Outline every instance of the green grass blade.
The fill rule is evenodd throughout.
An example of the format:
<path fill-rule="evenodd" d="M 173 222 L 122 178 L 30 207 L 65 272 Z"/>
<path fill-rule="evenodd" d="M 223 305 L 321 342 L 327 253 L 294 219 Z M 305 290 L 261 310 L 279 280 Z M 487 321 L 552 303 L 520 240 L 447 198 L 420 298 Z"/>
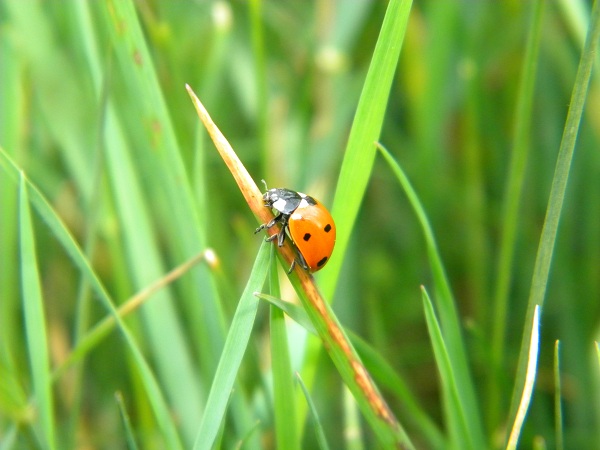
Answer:
<path fill-rule="evenodd" d="M 515 252 L 521 199 L 529 150 L 531 146 L 530 135 L 534 89 L 542 31 L 542 19 L 545 1 L 538 0 L 531 5 L 531 21 L 524 55 L 513 128 L 512 149 L 509 172 L 505 190 L 500 243 L 494 288 L 491 363 L 493 373 L 489 380 L 489 400 L 487 410 L 491 413 L 488 418 L 488 422 L 492 427 L 496 426 L 499 418 L 501 389 L 496 374 L 501 373 L 502 363 L 505 353 L 505 345 L 509 292 L 512 276 L 513 257 Z"/>
<path fill-rule="evenodd" d="M 182 447 L 170 411 L 167 406 L 157 382 L 140 349 L 128 329 L 120 318 L 112 300 L 69 231 L 41 193 L 29 181 L 24 180 L 27 186 L 29 199 L 34 208 L 49 228 L 54 236 L 60 243 L 107 310 L 112 313 L 121 331 L 130 350 L 141 376 L 142 381 L 152 407 L 164 440 L 169 448 L 177 449 Z M 0 147 L 0 168 L 7 174 L 7 178 L 17 182 L 20 177 L 20 170 L 5 152 Z"/>
<path fill-rule="evenodd" d="M 125 431 L 127 446 L 128 450 L 138 450 L 138 446 L 135 439 L 135 434 L 132 425 L 130 416 L 128 412 L 121 392 L 116 392 L 115 397 L 119 410 Z"/>
<path fill-rule="evenodd" d="M 466 348 L 462 337 L 461 326 L 454 298 L 437 245 L 433 231 L 421 202 L 405 173 L 389 152 L 382 146 L 378 144 L 379 149 L 401 185 L 419 221 L 426 244 L 429 261 L 434 279 L 436 295 L 436 303 L 439 315 L 453 370 L 459 381 L 458 386 L 461 406 L 465 408 L 470 426 L 470 433 L 476 448 L 484 448 L 483 430 L 481 418 L 476 401 L 475 390 L 468 365 Z"/>
<path fill-rule="evenodd" d="M 455 373 L 448 348 L 449 344 L 445 339 L 435 314 L 433 306 L 425 288 L 422 288 L 423 301 L 426 321 L 439 373 L 442 386 L 442 394 L 445 400 L 446 406 L 445 412 L 449 430 L 454 443 L 454 448 L 467 449 L 475 449 L 483 447 L 476 447 L 472 430 L 468 422 L 465 407 L 461 400 L 460 392 L 458 388 L 459 379 Z"/>
<path fill-rule="evenodd" d="M 131 94 L 132 102 L 115 102 L 109 106 L 106 134 L 107 161 L 117 200 L 118 209 L 126 235 L 126 254 L 128 266 L 133 268 L 135 285 L 139 290 L 164 273 L 165 254 L 175 260 L 187 259 L 206 248 L 208 214 L 198 214 L 191 187 L 169 111 L 153 63 L 153 59 L 133 2 L 121 1 L 100 4 L 89 3 L 91 9 L 101 17 L 112 42 L 123 83 Z M 193 274 L 193 289 L 189 284 L 185 301 L 179 305 L 187 316 L 198 318 L 199 324 L 191 330 L 193 339 L 185 339 L 183 335 L 185 328 L 170 295 L 164 294 L 143 315 L 146 333 L 157 361 L 157 367 L 166 390 L 180 418 L 186 445 L 192 445 L 196 436 L 197 418 L 201 413 L 201 400 L 204 395 L 198 374 L 212 378 L 224 341 L 225 332 L 223 312 L 211 273 L 207 267 L 199 267 Z M 192 342 L 196 342 L 203 349 L 199 354 L 198 371 L 192 357 Z M 182 350 L 173 362 L 173 353 L 163 344 L 167 340 Z M 127 120 L 133 114 L 135 118 L 135 133 Z M 241 413 L 236 419 L 236 426 L 245 427 L 237 419 L 247 414 Z M 128 195 L 131 186 L 136 197 Z M 241 405 L 239 411 L 247 409 Z M 112 115 L 110 106 L 115 107 Z"/>
<path fill-rule="evenodd" d="M 225 344 L 213 381 L 207 401 L 205 409 L 194 446 L 195 450 L 205 449 L 210 450 L 213 445 L 220 428 L 237 374 L 250 337 L 259 302 L 254 293 L 260 291 L 264 283 L 268 268 L 269 259 L 269 243 L 263 242 L 258 254 L 247 284 L 241 297 L 230 327 Z"/>
<path fill-rule="evenodd" d="M 562 400 L 562 388 L 560 368 L 560 341 L 556 340 L 554 348 L 554 383 L 555 387 L 554 391 L 555 421 L 555 430 L 556 450 L 564 450 L 564 436 L 563 425 Z"/>
<path fill-rule="evenodd" d="M 379 351 L 351 330 L 346 330 L 350 340 L 376 382 L 394 394 L 402 403 L 403 407 L 407 412 L 406 416 L 420 431 L 422 436 L 428 443 L 428 448 L 442 449 L 446 445 L 442 432 L 422 408 L 417 398 L 411 393 L 406 381 L 396 373 L 394 369 Z M 263 299 L 280 309 L 287 315 L 311 334 L 318 335 L 316 330 L 304 309 L 294 304 L 269 295 L 260 294 L 259 298 Z"/>
<path fill-rule="evenodd" d="M 307 331 L 314 335 L 318 335 L 306 312 L 302 307 L 290 302 L 282 300 L 272 295 L 263 294 L 261 293 L 256 296 L 266 301 L 278 308 L 300 325 Z"/>
<path fill-rule="evenodd" d="M 320 295 L 311 295 L 310 299 L 297 277 L 293 276 L 290 280 L 308 316 L 323 344 L 344 382 L 354 397 L 361 411 L 383 447 L 396 447 L 404 449 L 412 449 L 413 445 L 401 424 L 397 420 L 368 373 L 330 306 Z M 319 301 L 318 305 L 312 302 Z"/>
<path fill-rule="evenodd" d="M 36 252 L 34 237 L 25 177 L 21 174 L 19 194 L 19 236 L 22 300 L 28 353 L 31 369 L 35 403 L 39 418 L 39 437 L 42 448 L 51 450 L 56 448 L 55 424 L 54 415 L 54 401 L 51 386 L 50 362 L 44 308 Z"/>
<path fill-rule="evenodd" d="M 518 440 L 522 430 L 527 412 L 530 404 L 536 377 L 539 346 L 539 315 L 540 307 L 537 305 L 534 311 L 533 321 L 530 334 L 531 339 L 528 351 L 527 369 L 525 376 L 525 382 L 522 394 L 508 442 L 507 446 L 507 450 L 514 450 L 517 448 Z"/>
<path fill-rule="evenodd" d="M 275 428 L 277 448 L 286 449 L 299 449 L 299 441 L 296 428 L 296 411 L 292 372 L 284 314 L 279 308 L 272 306 L 270 310 L 270 331 L 272 362 Z"/>
<path fill-rule="evenodd" d="M 401 400 L 404 409 L 408 412 L 407 416 L 421 432 L 422 437 L 429 443 L 429 448 L 441 449 L 445 447 L 444 438 L 440 430 L 427 415 L 409 389 L 404 379 L 399 376 L 378 350 L 365 341 L 359 336 L 350 330 L 345 330 L 352 343 L 376 382 L 394 394 Z M 270 295 L 260 294 L 258 297 L 267 301 L 272 305 L 282 310 L 287 315 L 311 334 L 318 335 L 316 330 L 303 308 Z"/>
<path fill-rule="evenodd" d="M 408 381 L 396 372 L 390 362 L 374 347 L 352 331 L 347 331 L 350 339 L 363 361 L 365 365 L 375 380 L 381 387 L 395 395 L 405 412 L 406 419 L 417 429 L 420 436 L 426 444 L 425 448 L 436 449 L 443 449 L 447 447 L 446 440 L 440 428 L 424 409 L 418 398 L 411 392 Z"/>
<path fill-rule="evenodd" d="M 313 425 L 316 437 L 316 440 L 321 450 L 328 450 L 329 448 L 323 427 L 321 422 L 319 418 L 319 414 L 307 388 L 299 374 L 297 372 L 296 376 L 299 384 L 301 388 L 308 405 L 311 421 Z"/>
<path fill-rule="evenodd" d="M 331 299 L 333 295 L 338 277 L 350 237 L 371 172 L 376 152 L 374 144 L 379 138 L 392 82 L 398 61 L 412 3 L 412 0 L 390 0 L 361 95 L 348 142 L 337 185 L 332 211 L 337 226 L 336 257 L 329 262 L 327 271 L 322 276 L 322 289 L 325 297 Z"/>
<path fill-rule="evenodd" d="M 273 388 L 276 444 L 277 449 L 300 449 L 300 442 L 297 431 L 296 408 L 293 379 L 284 312 L 273 304 L 270 308 L 270 326 L 271 360 L 273 379 Z M 270 268 L 271 278 L 271 292 L 279 296 L 280 292 L 278 280 L 277 264 L 271 264 Z M 271 255 L 274 254 L 274 246 L 270 245 Z"/>
<path fill-rule="evenodd" d="M 535 310 L 543 305 L 550 272 L 550 266 L 552 258 L 572 160 L 592 70 L 597 53 L 598 43 L 600 36 L 600 7 L 598 1 L 595 1 L 592 10 L 590 26 L 576 76 L 571 99 L 560 146 L 546 212 L 546 216 L 540 238 L 531 285 L 525 321 L 526 324 L 532 323 Z M 517 408 L 524 391 L 526 383 L 526 373 L 531 335 L 531 328 L 525 324 L 520 353 L 516 379 L 511 403 L 510 422 L 513 422 L 517 412 Z"/>

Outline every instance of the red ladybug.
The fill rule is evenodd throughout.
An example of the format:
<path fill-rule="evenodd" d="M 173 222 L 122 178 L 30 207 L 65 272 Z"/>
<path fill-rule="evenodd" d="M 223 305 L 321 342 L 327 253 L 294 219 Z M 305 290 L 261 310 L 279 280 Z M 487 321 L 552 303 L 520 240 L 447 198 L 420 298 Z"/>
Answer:
<path fill-rule="evenodd" d="M 288 274 L 292 271 L 297 261 L 306 270 L 312 273 L 322 269 L 328 261 L 334 248 L 336 237 L 336 228 L 332 217 L 327 209 L 322 204 L 312 197 L 302 193 L 283 188 L 267 189 L 263 197 L 266 206 L 277 211 L 276 217 L 268 223 L 262 225 L 256 229 L 256 233 L 266 228 L 270 228 L 277 223 L 281 223 L 281 230 L 275 235 L 269 237 L 266 241 L 272 241 L 277 238 L 278 246 L 282 247 L 286 235 L 286 231 L 297 249 L 298 257 L 293 261 Z"/>

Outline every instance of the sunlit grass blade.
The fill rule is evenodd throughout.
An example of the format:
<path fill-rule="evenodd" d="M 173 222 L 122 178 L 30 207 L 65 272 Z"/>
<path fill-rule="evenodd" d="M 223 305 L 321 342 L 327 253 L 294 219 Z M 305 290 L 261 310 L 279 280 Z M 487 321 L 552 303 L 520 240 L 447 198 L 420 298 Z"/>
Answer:
<path fill-rule="evenodd" d="M 545 217 L 537 252 L 531 283 L 524 329 L 521 345 L 517 372 L 508 421 L 513 422 L 516 416 L 518 405 L 523 394 L 527 380 L 526 375 L 531 337 L 531 329 L 527 324 L 532 323 L 535 310 L 543 305 L 550 272 L 550 267 L 554 250 L 569 174 L 584 107 L 593 66 L 597 55 L 598 41 L 600 37 L 600 7 L 599 2 L 595 1 L 592 10 L 589 29 L 577 72 L 559 150 Z"/>
<path fill-rule="evenodd" d="M 473 434 L 467 419 L 467 413 L 461 399 L 458 387 L 459 380 L 453 368 L 450 355 L 448 349 L 448 343 L 445 339 L 435 314 L 433 305 L 425 288 L 422 288 L 422 292 L 425 316 L 430 337 L 442 386 L 442 394 L 445 400 L 446 405 L 445 412 L 451 438 L 454 442 L 453 448 L 468 449 L 476 449 L 481 447 L 476 447 L 473 438 Z"/>
<path fill-rule="evenodd" d="M 19 239 L 22 300 L 28 353 L 35 400 L 35 407 L 38 413 L 39 420 L 38 437 L 42 448 L 46 448 L 51 450 L 56 448 L 54 409 L 54 400 L 51 386 L 50 363 L 47 331 L 37 257 L 25 177 L 21 174 L 19 186 Z"/>
<path fill-rule="evenodd" d="M 329 262 L 327 271 L 321 276 L 322 286 L 325 298 L 332 298 L 353 227 L 365 192 L 375 158 L 376 150 L 373 143 L 378 140 L 383 122 L 393 77 L 395 73 L 408 21 L 408 17 L 412 4 L 412 0 L 390 0 L 362 91 L 355 115 L 338 180 L 332 212 L 337 224 L 336 257 Z"/>
<path fill-rule="evenodd" d="M 556 340 L 554 348 L 554 398 L 555 430 L 556 450 L 563 450 L 564 448 L 563 415 L 562 410 L 562 387 L 560 367 L 560 341 Z"/>
<path fill-rule="evenodd" d="M 529 348 L 525 383 L 515 419 L 511 431 L 507 446 L 507 450 L 516 450 L 519 437 L 522 430 L 533 392 L 537 371 L 537 364 L 539 348 L 539 313 L 540 307 L 536 306 L 534 313 L 533 320 L 530 333 L 531 339 Z"/>
<path fill-rule="evenodd" d="M 299 373 L 296 373 L 297 380 L 301 388 L 308 405 L 309 409 L 309 413 L 316 437 L 316 440 L 321 450 L 328 450 L 329 448 L 324 430 L 321 422 L 319 418 L 319 414 L 307 388 L 304 383 Z"/>
<path fill-rule="evenodd" d="M 400 183 L 419 221 L 426 244 L 428 256 L 435 284 L 437 310 L 442 324 L 444 339 L 446 343 L 455 376 L 460 380 L 458 384 L 460 403 L 465 409 L 470 426 L 469 428 L 475 447 L 483 449 L 484 443 L 482 421 L 479 413 L 472 379 L 467 360 L 467 353 L 462 336 L 460 321 L 452 292 L 429 220 L 418 196 L 405 173 L 389 152 L 381 145 L 377 143 L 377 146 Z"/>
<path fill-rule="evenodd" d="M 166 444 L 169 448 L 176 449 L 181 448 L 178 435 L 170 412 L 152 372 L 131 334 L 119 316 L 114 303 L 77 244 L 69 231 L 44 197 L 28 180 L 24 179 L 27 189 L 29 200 L 36 211 L 46 224 L 54 236 L 64 249 L 102 303 L 113 315 L 133 357 L 135 364 L 141 375 L 141 379 Z M 0 148 L 0 167 L 10 180 L 17 182 L 21 178 L 19 169 L 6 153 Z"/>
<path fill-rule="evenodd" d="M 223 350 L 213 381 L 199 428 L 194 446 L 195 450 L 204 449 L 209 450 L 213 447 L 215 439 L 218 434 L 238 371 L 250 337 L 259 302 L 255 295 L 256 292 L 261 290 L 267 274 L 269 259 L 269 243 L 264 242 L 259 251 L 252 271 L 249 277 L 248 282 L 241 296 L 227 336 Z"/>

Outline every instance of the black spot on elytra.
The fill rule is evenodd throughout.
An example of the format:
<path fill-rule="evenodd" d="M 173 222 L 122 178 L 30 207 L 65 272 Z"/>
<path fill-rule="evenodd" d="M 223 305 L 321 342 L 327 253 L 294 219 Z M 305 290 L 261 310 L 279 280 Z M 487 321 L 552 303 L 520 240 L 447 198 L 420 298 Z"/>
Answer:
<path fill-rule="evenodd" d="M 305 233 L 303 237 L 304 242 L 305 241 L 309 241 L 311 237 L 312 237 L 310 233 Z"/>
<path fill-rule="evenodd" d="M 324 228 L 324 230 L 325 232 L 329 232 L 332 228 L 330 224 L 327 224 Z"/>
<path fill-rule="evenodd" d="M 318 260 L 317 267 L 319 267 L 323 266 L 326 262 L 328 258 L 329 257 L 323 257 L 319 262 Z"/>

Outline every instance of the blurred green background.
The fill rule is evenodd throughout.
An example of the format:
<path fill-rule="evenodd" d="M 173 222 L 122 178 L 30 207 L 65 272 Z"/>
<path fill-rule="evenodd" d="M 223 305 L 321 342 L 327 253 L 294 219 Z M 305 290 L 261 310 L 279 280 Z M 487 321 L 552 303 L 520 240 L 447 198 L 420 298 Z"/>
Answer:
<path fill-rule="evenodd" d="M 199 265 L 126 320 L 171 406 L 184 448 L 192 445 L 230 318 L 245 283 L 262 237 L 252 235 L 257 225 L 220 157 L 204 133 L 184 86 L 191 85 L 256 181 L 309 193 L 331 206 L 349 131 L 387 5 L 385 1 L 134 1 L 130 16 L 118 15 L 113 1 L 0 1 L 0 145 L 45 197 L 76 239 L 112 299 L 119 304 L 190 257 L 210 246 L 221 261 L 217 269 Z M 570 0 L 545 2 L 530 124 L 526 131 L 527 159 L 510 270 L 506 311 L 497 317 L 498 264 L 506 186 L 513 149 L 518 92 L 533 2 L 513 1 L 430 1 L 414 1 L 380 139 L 406 171 L 423 203 L 433 227 L 462 320 L 472 371 L 490 449 L 502 445 L 534 264 L 564 124 L 591 9 L 589 1 Z M 564 438 L 567 448 L 594 448 L 600 442 L 599 367 L 595 351 L 600 313 L 600 78 L 593 76 L 572 166 L 544 307 L 538 378 L 521 445 L 530 449 L 539 438 L 555 449 L 554 343 L 560 339 Z M 444 431 L 438 379 L 423 314 L 419 285 L 431 288 L 432 277 L 418 221 L 388 166 L 378 157 L 344 261 L 332 305 L 342 323 L 368 341 L 406 381 L 422 409 Z M 125 448 L 126 435 L 113 393 L 121 392 L 141 449 L 165 446 L 120 335 L 114 331 L 77 366 L 54 382 L 54 412 L 59 448 Z M 44 448 L 30 404 L 31 384 L 19 273 L 17 181 L 0 169 L 0 442 L 4 448 Z M 57 367 L 80 337 L 107 313 L 54 235 L 34 213 L 35 234 L 51 365 Z M 267 308 L 261 308 L 235 392 L 248 404 L 242 409 L 233 399 L 231 417 L 243 409 L 259 424 L 253 434 L 263 448 L 272 448 Z M 297 368 L 316 374 L 312 392 L 332 448 L 374 448 L 369 428 L 362 428 L 363 442 L 344 436 L 349 414 L 339 377 L 325 354 L 303 366 L 303 353 L 291 357 Z M 430 448 L 400 398 L 384 389 L 384 395 L 418 447 Z M 233 426 L 229 417 L 223 430 L 223 448 L 230 448 L 251 431 Z M 491 352 L 495 320 L 506 324 L 506 339 L 501 354 Z M 306 449 L 315 445 L 312 430 L 299 424 Z M 143 34 L 136 36 L 136 16 Z M 284 286 L 284 299 L 294 295 Z"/>

